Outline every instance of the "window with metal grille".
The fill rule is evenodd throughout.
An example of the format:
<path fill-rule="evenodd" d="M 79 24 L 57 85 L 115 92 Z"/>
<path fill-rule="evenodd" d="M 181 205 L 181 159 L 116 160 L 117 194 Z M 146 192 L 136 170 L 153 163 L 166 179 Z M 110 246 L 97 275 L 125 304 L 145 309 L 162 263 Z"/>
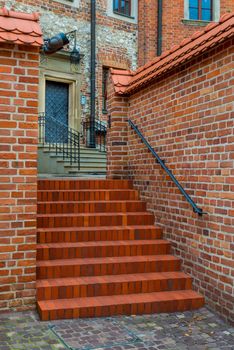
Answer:
<path fill-rule="evenodd" d="M 128 16 L 131 16 L 131 0 L 114 0 L 113 3 L 113 11 L 116 13 Z"/>
<path fill-rule="evenodd" d="M 197 20 L 212 21 L 213 4 L 213 0 L 190 0 L 189 3 L 189 19 L 193 20 Z"/>

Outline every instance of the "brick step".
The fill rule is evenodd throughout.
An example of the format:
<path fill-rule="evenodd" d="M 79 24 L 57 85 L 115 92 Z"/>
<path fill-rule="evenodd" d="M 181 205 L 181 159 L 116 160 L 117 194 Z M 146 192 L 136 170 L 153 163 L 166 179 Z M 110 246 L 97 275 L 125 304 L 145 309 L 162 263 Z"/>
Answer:
<path fill-rule="evenodd" d="M 128 274 L 136 273 L 155 272 L 159 272 L 178 271 L 180 268 L 180 259 L 171 255 L 154 255 L 152 256 L 149 255 L 145 256 L 134 256 L 116 257 L 94 258 L 66 259 L 49 260 L 41 261 L 37 261 L 37 279 L 56 278 L 73 277 L 88 276 Z"/>
<path fill-rule="evenodd" d="M 42 179 L 38 180 L 38 190 L 79 190 L 79 189 L 83 190 L 88 189 L 86 190 L 101 189 L 133 189 L 133 185 L 132 181 L 126 180 L 118 180 L 96 179 L 86 179 L 82 180 L 78 179 L 74 180 L 67 178 L 69 179 L 55 179 L 57 180 L 51 179 Z"/>
<path fill-rule="evenodd" d="M 92 200 L 90 201 L 103 200 L 137 200 L 139 196 L 137 190 L 124 190 L 114 189 L 112 190 L 91 190 L 93 191 L 87 190 L 48 190 L 38 191 L 37 194 L 38 201 L 77 201 L 87 201 Z"/>
<path fill-rule="evenodd" d="M 103 241 L 126 240 L 139 240 L 160 239 L 162 236 L 162 228 L 149 225 L 150 226 L 144 225 L 146 226 L 116 226 L 110 227 L 106 226 L 94 227 L 76 227 L 42 228 L 38 229 L 37 235 L 38 243 L 49 243 L 70 242 Z"/>
<path fill-rule="evenodd" d="M 131 274 L 98 276 L 86 277 L 49 279 L 45 280 L 38 280 L 36 284 L 37 286 L 37 300 L 46 300 L 55 299 L 89 297 L 126 294 L 156 292 L 176 290 L 191 289 L 192 287 L 192 281 L 191 277 L 182 272 L 171 272 L 155 273 L 151 273 Z"/>
<path fill-rule="evenodd" d="M 46 260 L 63 259 L 103 257 L 126 256 L 150 255 L 165 254 L 170 254 L 170 243 L 165 240 L 145 240 L 135 241 L 99 241 L 68 243 L 61 243 L 39 244 L 37 246 L 37 260 Z"/>
<path fill-rule="evenodd" d="M 115 212 L 113 213 L 97 213 L 67 214 L 41 214 L 37 215 L 37 228 L 48 227 L 46 228 L 55 227 L 85 227 L 104 226 L 137 225 L 154 225 L 154 215 L 146 212 L 133 212 L 131 213 Z"/>
<path fill-rule="evenodd" d="M 41 319 L 45 321 L 59 319 L 64 319 L 90 317 L 112 316 L 117 315 L 148 314 L 166 312 L 181 312 L 187 310 L 191 310 L 202 307 L 204 304 L 204 298 L 199 294 L 191 290 L 183 290 L 179 291 L 172 291 L 148 293 L 121 295 L 104 296 L 84 298 L 64 299 L 37 301 L 37 306 Z"/>
<path fill-rule="evenodd" d="M 121 200 L 119 201 L 98 201 L 70 202 L 66 201 L 58 202 L 48 202 L 44 203 L 39 201 L 37 205 L 38 214 L 42 214 L 46 213 L 48 214 L 71 213 L 89 213 L 122 212 L 142 212 L 146 210 L 146 203 L 139 201 L 140 200 L 132 201 Z"/>

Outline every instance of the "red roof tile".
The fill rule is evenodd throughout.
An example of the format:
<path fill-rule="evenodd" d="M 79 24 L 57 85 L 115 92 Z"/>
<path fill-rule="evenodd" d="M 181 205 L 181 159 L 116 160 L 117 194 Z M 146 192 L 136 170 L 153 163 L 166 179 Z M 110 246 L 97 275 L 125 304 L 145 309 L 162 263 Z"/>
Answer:
<path fill-rule="evenodd" d="M 115 87 L 115 91 L 120 94 L 124 93 L 130 82 L 133 75 L 132 71 L 126 70 L 111 69 L 110 71 L 112 76 L 113 82 Z"/>
<path fill-rule="evenodd" d="M 212 22 L 202 31 L 194 33 L 190 39 L 185 39 L 180 43 L 182 44 L 174 46 L 171 50 L 164 52 L 161 56 L 156 58 L 138 69 L 135 72 L 125 71 L 126 72 L 113 70 L 111 71 L 112 77 L 116 92 L 119 94 L 130 94 L 140 88 L 151 82 L 159 76 L 199 55 L 219 43 L 234 35 L 234 13 L 231 14 L 226 14 L 220 18 L 220 22 L 216 23 Z"/>
<path fill-rule="evenodd" d="M 41 46 L 43 43 L 42 33 L 39 22 L 39 16 L 37 13 L 29 14 L 19 12 L 9 11 L 5 8 L 0 9 L 0 42 L 5 42 L 17 44 L 37 46 Z"/>

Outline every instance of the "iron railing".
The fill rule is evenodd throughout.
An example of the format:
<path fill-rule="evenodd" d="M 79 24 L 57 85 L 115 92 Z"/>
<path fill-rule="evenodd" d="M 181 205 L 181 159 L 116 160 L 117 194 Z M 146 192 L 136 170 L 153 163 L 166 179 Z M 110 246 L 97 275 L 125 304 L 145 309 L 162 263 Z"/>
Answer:
<path fill-rule="evenodd" d="M 65 160 L 69 161 L 71 165 L 77 165 L 78 170 L 80 170 L 80 133 L 67 125 L 57 120 L 54 117 L 44 114 L 39 114 L 39 143 L 47 147 L 49 151 L 53 151 L 54 152 Z"/>
<path fill-rule="evenodd" d="M 168 168 L 165 164 L 164 162 L 150 145 L 149 143 L 144 137 L 136 125 L 130 120 L 128 120 L 128 122 L 131 127 L 137 134 L 140 138 L 141 140 L 146 146 L 157 160 L 157 161 L 170 177 L 175 184 L 191 206 L 192 206 L 194 212 L 201 216 L 201 215 L 206 214 L 202 209 L 198 207 L 192 199 L 184 189 L 178 181 L 173 174 Z"/>
<path fill-rule="evenodd" d="M 100 152 L 101 151 L 106 152 L 106 140 L 107 128 L 103 121 L 97 120 L 95 120 L 95 131 L 96 149 L 99 149 Z M 84 121 L 82 124 L 82 131 L 83 129 L 82 135 L 84 143 L 87 147 L 89 147 L 90 129 L 90 121 Z"/>

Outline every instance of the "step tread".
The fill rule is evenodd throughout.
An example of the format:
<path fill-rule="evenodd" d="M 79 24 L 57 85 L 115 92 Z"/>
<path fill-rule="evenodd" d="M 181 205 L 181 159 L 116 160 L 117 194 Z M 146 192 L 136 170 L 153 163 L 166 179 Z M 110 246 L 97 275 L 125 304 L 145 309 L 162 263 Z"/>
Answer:
<path fill-rule="evenodd" d="M 69 193 L 80 192 L 89 192 L 90 194 L 90 189 L 76 189 L 72 190 L 60 189 L 57 190 L 53 189 L 52 190 L 50 189 L 46 190 L 38 189 L 37 192 L 47 193 L 48 192 L 64 192 Z M 124 191 L 133 192 L 138 192 L 134 189 L 92 189 L 92 192 L 120 192 Z"/>
<path fill-rule="evenodd" d="M 87 227 L 62 227 L 56 228 L 58 227 L 50 228 L 38 228 L 37 231 L 40 232 L 48 232 L 46 231 L 53 232 L 58 232 L 73 231 L 71 232 L 78 231 L 99 231 L 120 230 L 136 230 L 140 229 L 141 230 L 154 229 L 158 229 L 162 230 L 162 228 L 158 226 L 151 225 L 147 225 L 141 226 L 143 225 L 134 225 L 136 226 L 131 225 L 121 226 L 123 225 L 119 226 L 111 226 Z"/>
<path fill-rule="evenodd" d="M 92 183 L 98 184 L 99 183 L 104 184 L 102 183 L 109 184 L 123 184 L 131 186 L 133 185 L 133 181 L 132 180 L 122 179 L 104 179 L 106 180 L 100 179 L 78 179 L 62 178 L 58 178 L 54 179 L 54 178 L 49 179 L 45 178 L 47 179 L 39 179 L 39 186 L 41 182 L 52 184 L 51 183 L 66 183 L 70 184 L 70 182 L 75 183 L 81 183 L 82 185 L 85 183 L 89 185 Z M 132 187 L 129 189 L 133 189 Z"/>
<path fill-rule="evenodd" d="M 130 274 L 114 275 L 92 276 L 76 277 L 72 277 L 49 279 L 45 279 L 37 280 L 36 284 L 37 288 L 50 287 L 66 286 L 81 285 L 98 284 L 105 283 L 115 283 L 141 281 L 155 280 L 178 279 L 182 278 L 191 279 L 191 277 L 183 272 L 177 271 L 173 272 L 156 272 L 140 273 Z"/>
<path fill-rule="evenodd" d="M 106 176 L 106 169 L 104 170 L 96 169 L 98 170 L 92 169 L 91 170 L 89 169 L 82 168 L 79 170 L 73 170 L 67 169 L 68 174 L 67 172 L 65 175 L 74 176 L 79 176 L 81 174 L 83 176 L 96 175 L 100 176 L 101 174 L 103 177 L 104 180 Z"/>
<path fill-rule="evenodd" d="M 53 213 L 45 214 L 37 214 L 37 217 L 71 217 L 96 216 L 110 216 L 110 217 L 122 215 L 127 216 L 131 215 L 140 216 L 145 215 L 150 216 L 148 215 L 153 215 L 152 213 L 145 211 L 143 212 L 111 212 L 91 213 L 70 213 L 72 214 L 67 213 L 63 214 L 61 213 L 57 214 Z"/>
<path fill-rule="evenodd" d="M 87 160 L 92 159 L 92 160 L 97 162 L 97 160 L 106 160 L 106 154 L 98 153 L 97 154 L 85 153 L 86 154 L 82 153 L 84 154 L 80 154 L 80 159 Z M 51 157 L 55 158 L 59 161 L 69 162 L 70 161 L 69 157 L 64 157 L 63 159 L 63 155 L 61 155 L 51 154 Z"/>
<path fill-rule="evenodd" d="M 100 232 L 100 231 L 121 230 L 139 230 L 137 229 L 143 230 L 147 230 L 151 229 L 162 230 L 162 228 L 158 226 L 152 225 L 128 225 L 124 226 L 120 225 L 122 226 L 111 226 L 85 227 L 65 227 L 45 228 L 39 228 L 38 227 L 37 232 L 67 232 L 65 231 L 70 232 L 91 231 L 95 231 Z"/>
<path fill-rule="evenodd" d="M 122 179 L 104 179 L 106 180 L 94 178 L 95 179 L 80 179 L 74 178 L 76 179 L 64 178 L 48 178 L 50 179 L 44 178 L 46 179 L 39 179 L 39 186 L 41 182 L 50 183 L 63 183 L 65 182 L 69 184 L 70 182 L 75 183 L 80 183 L 83 185 L 84 183 L 89 184 L 90 184 L 90 182 L 98 183 L 113 184 L 113 183 L 117 184 L 121 184 L 132 185 L 133 183 L 133 181 L 132 180 Z"/>
<path fill-rule="evenodd" d="M 43 260 L 37 261 L 37 267 L 56 266 L 60 266 L 79 265 L 98 264 L 105 263 L 103 264 L 114 263 L 130 263 L 156 261 L 180 261 L 180 259 L 172 255 L 142 255 L 140 256 L 131 256 L 115 257 L 81 258 L 64 259 L 48 260 Z"/>
<path fill-rule="evenodd" d="M 82 162 L 81 164 L 80 162 L 81 169 L 87 168 L 88 169 L 101 169 L 99 168 L 104 169 L 106 169 L 106 164 L 100 164 L 96 162 L 96 164 L 94 165 L 90 163 L 92 162 L 87 162 L 87 164 L 85 164 Z M 69 162 L 65 163 L 66 162 L 62 162 L 66 164 L 62 165 L 66 168 L 77 168 L 78 164 L 78 163 L 76 164 L 72 163 L 74 164 L 69 164 Z"/>
<path fill-rule="evenodd" d="M 148 293 L 144 293 L 123 295 L 100 296 L 96 297 L 77 298 L 69 299 L 63 299 L 49 300 L 37 301 L 38 305 L 42 312 L 52 310 L 81 308 L 94 307 L 105 306 L 120 305 L 142 303 L 162 302 L 171 301 L 175 301 L 195 299 L 204 299 L 201 295 L 191 290 L 180 290 L 178 291 L 169 291 Z"/>
<path fill-rule="evenodd" d="M 102 241 L 74 242 L 54 243 L 49 243 L 37 244 L 37 249 L 54 248 L 71 248 L 88 247 L 92 247 L 117 246 L 121 246 L 140 245 L 158 245 L 165 244 L 170 245 L 170 242 L 166 240 L 156 239 L 158 240 L 134 240 L 128 241 L 130 240 L 123 241 L 125 240 L 109 241 Z"/>
<path fill-rule="evenodd" d="M 62 200 L 56 201 L 38 201 L 37 204 L 78 204 L 96 204 L 111 203 L 109 204 L 118 203 L 127 203 L 125 204 L 132 203 L 145 203 L 144 201 L 138 200 L 134 200 L 126 199 L 128 200 L 122 199 L 124 200 L 100 200 L 78 201 L 79 200 L 73 201 L 68 200 L 60 201 Z"/>

